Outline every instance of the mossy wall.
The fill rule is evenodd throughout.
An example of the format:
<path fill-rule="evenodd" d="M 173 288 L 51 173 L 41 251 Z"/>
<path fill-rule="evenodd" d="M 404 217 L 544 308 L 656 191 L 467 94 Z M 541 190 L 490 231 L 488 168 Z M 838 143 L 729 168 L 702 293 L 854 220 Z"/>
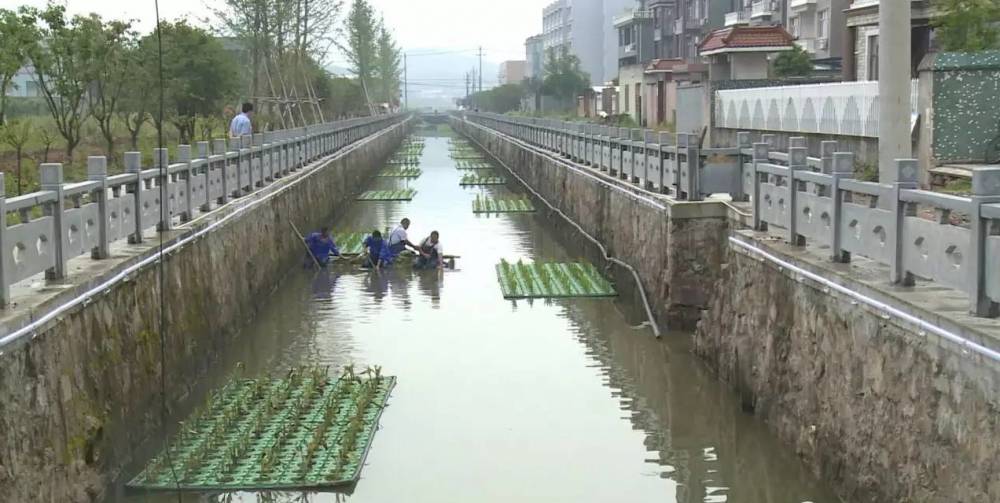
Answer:
<path fill-rule="evenodd" d="M 165 267 L 166 332 L 161 353 L 159 268 L 155 265 L 142 269 L 86 305 L 62 316 L 32 339 L 0 354 L 0 500 L 7 502 L 47 501 L 58 502 L 89 502 L 102 500 L 109 486 L 134 459 L 137 451 L 160 431 L 160 391 L 161 359 L 167 375 L 166 402 L 169 409 L 180 407 L 200 377 L 227 346 L 238 343 L 239 329 L 247 325 L 290 269 L 301 264 L 302 247 L 289 229 L 289 219 L 306 229 L 329 221 L 379 168 L 405 135 L 405 126 L 391 128 L 342 153 L 288 187 L 170 255 Z"/>

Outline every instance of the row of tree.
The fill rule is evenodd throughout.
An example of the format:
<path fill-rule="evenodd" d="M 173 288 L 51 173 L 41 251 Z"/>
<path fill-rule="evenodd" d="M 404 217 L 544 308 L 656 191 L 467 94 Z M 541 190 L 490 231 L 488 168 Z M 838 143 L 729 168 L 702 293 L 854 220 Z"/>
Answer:
<path fill-rule="evenodd" d="M 161 23 L 157 31 L 140 35 L 129 21 L 105 20 L 95 14 L 68 16 L 64 6 L 53 4 L 45 8 L 0 9 L 0 127 L 7 122 L 8 90 L 18 72 L 26 69 L 35 81 L 59 135 L 64 139 L 68 163 L 83 139 L 83 124 L 92 119 L 101 133 L 107 155 L 113 159 L 117 128 L 124 127 L 134 150 L 143 127 L 151 121 L 157 128 L 172 124 L 182 144 L 191 142 L 199 131 L 204 138 L 217 131 L 234 112 L 230 106 L 245 100 L 255 102 L 259 111 L 258 130 L 299 125 L 343 116 L 375 112 L 371 102 L 398 103 L 401 53 L 390 32 L 366 0 L 353 0 L 347 17 L 341 20 L 341 0 L 227 0 L 214 12 L 214 33 L 181 20 Z M 339 47 L 352 63 L 353 78 L 334 77 L 322 67 L 330 52 Z"/>
<path fill-rule="evenodd" d="M 564 103 L 573 103 L 576 97 L 590 87 L 590 76 L 581 69 L 579 58 L 564 48 L 559 51 L 548 49 L 543 67 L 543 74 L 541 78 L 526 79 L 518 84 L 506 84 L 470 95 L 463 103 L 465 107 L 500 113 L 504 113 L 519 109 L 523 97 L 529 97 L 533 99 L 540 95 L 550 96 Z"/>

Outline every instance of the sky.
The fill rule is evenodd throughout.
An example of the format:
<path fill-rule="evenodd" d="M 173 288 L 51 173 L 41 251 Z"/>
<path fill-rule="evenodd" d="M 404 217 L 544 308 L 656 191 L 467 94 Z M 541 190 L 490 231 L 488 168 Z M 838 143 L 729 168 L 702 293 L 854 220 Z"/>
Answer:
<path fill-rule="evenodd" d="M 431 50 L 465 50 L 471 55 L 482 45 L 486 60 L 497 63 L 509 59 L 524 59 L 524 39 L 541 31 L 541 10 L 550 0 L 370 0 L 374 7 L 383 13 L 387 25 L 393 29 L 400 44 L 406 51 L 414 54 L 432 52 Z M 154 0 L 68 0 L 64 2 L 71 13 L 95 12 L 107 18 L 131 18 L 137 20 L 140 30 L 149 31 L 155 25 Z M 183 16 L 202 18 L 209 12 L 206 7 L 220 0 L 160 0 L 160 17 L 171 19 Z M 47 0 L 0 0 L 0 8 L 14 8 L 21 5 L 45 6 Z M 343 58 L 333 57 L 330 63 L 342 66 Z"/>

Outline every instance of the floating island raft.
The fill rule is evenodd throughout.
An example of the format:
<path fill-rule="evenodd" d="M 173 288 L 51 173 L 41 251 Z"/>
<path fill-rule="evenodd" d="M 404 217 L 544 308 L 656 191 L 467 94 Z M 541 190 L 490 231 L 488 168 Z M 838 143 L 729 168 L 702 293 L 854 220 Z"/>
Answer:
<path fill-rule="evenodd" d="M 473 213 L 513 213 L 534 212 L 535 209 L 530 199 L 526 198 L 493 198 L 477 196 L 473 203 Z"/>
<path fill-rule="evenodd" d="M 164 452 L 153 458 L 141 473 L 128 483 L 128 487 L 149 490 L 251 490 L 329 488 L 353 483 L 357 481 L 387 399 L 396 379 L 381 375 L 378 366 L 356 376 L 351 366 L 338 378 L 329 377 L 325 368 L 293 370 L 283 378 L 234 379 L 209 397 L 209 401 L 182 424 L 179 431 L 169 442 L 169 457 Z"/>
<path fill-rule="evenodd" d="M 605 279 L 592 264 L 586 263 L 511 263 L 504 260 L 496 266 L 497 275 L 504 298 L 511 299 L 590 297 L 612 297 L 617 295 L 612 284 Z"/>
<path fill-rule="evenodd" d="M 397 190 L 377 190 L 362 192 L 357 198 L 357 200 L 366 201 L 411 201 L 416 194 L 416 191 L 412 189 L 399 189 Z"/>

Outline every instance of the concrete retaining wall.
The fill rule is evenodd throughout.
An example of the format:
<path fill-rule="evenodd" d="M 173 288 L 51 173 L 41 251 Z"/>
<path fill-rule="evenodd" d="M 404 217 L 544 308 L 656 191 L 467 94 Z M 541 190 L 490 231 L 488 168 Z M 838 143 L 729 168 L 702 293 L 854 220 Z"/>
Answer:
<path fill-rule="evenodd" d="M 90 502 L 100 500 L 123 467 L 134 461 L 136 450 L 160 432 L 160 395 L 161 355 L 158 313 L 162 304 L 156 262 L 95 297 L 92 302 L 53 321 L 34 338 L 0 355 L 0 501 Z M 304 230 L 331 220 L 337 209 L 363 185 L 403 138 L 406 129 L 400 125 L 356 144 L 303 176 L 286 179 L 185 226 L 171 236 L 177 240 L 244 204 L 254 205 L 202 237 L 180 248 L 166 260 L 165 296 L 168 325 L 163 364 L 168 377 L 166 401 L 169 408 L 183 407 L 193 385 L 226 346 L 238 343 L 239 329 L 248 323 L 289 269 L 301 263 L 302 247 L 289 229 L 289 219 Z M 157 250 L 148 243 L 145 252 L 126 260 L 103 277 L 108 278 Z"/>
<path fill-rule="evenodd" d="M 660 324 L 673 329 L 693 328 L 709 297 L 709 289 L 719 271 L 729 225 L 727 207 L 717 202 L 677 202 L 655 194 L 643 192 L 620 181 L 590 169 L 571 165 L 551 156 L 467 122 L 453 120 L 453 126 L 477 142 L 511 169 L 551 203 L 559 208 L 589 233 L 606 246 L 610 254 L 623 260 L 637 269 Z M 590 245 L 581 239 L 581 248 Z"/>
<path fill-rule="evenodd" d="M 819 477 L 830 482 L 847 502 L 1000 502 L 1000 370 L 996 364 L 974 354 L 965 354 L 951 343 L 845 297 L 808 280 L 800 281 L 795 273 L 732 248 L 725 256 L 726 263 L 695 337 L 695 351 L 740 393 L 746 408 L 755 410 L 785 442 L 791 444 Z M 773 254 L 789 251 L 780 257 L 862 293 L 871 288 L 822 261 L 804 262 L 803 251 L 750 239 Z M 910 305 L 906 310 L 921 318 L 941 323 L 936 313 Z"/>

